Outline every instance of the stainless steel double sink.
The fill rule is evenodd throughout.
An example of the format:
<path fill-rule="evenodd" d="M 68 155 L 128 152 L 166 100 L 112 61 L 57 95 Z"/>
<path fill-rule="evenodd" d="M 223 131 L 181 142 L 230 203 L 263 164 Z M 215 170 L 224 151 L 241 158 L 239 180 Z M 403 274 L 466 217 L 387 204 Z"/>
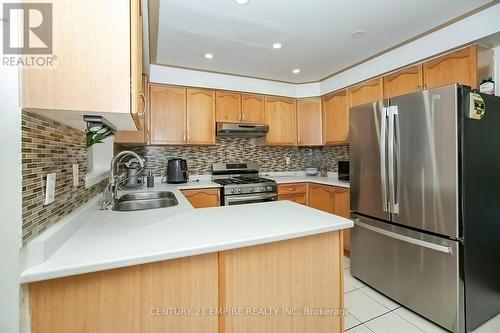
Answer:
<path fill-rule="evenodd" d="M 138 192 L 128 193 L 123 195 L 116 200 L 113 210 L 118 211 L 131 211 L 144 210 L 168 207 L 179 205 L 177 199 L 173 193 L 169 191 L 153 191 L 151 192 Z"/>

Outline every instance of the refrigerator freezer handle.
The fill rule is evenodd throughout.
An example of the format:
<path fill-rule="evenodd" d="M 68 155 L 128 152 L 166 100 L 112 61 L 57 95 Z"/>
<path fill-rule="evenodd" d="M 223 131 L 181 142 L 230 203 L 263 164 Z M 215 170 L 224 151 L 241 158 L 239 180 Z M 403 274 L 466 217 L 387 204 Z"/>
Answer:
<path fill-rule="evenodd" d="M 400 127 L 399 120 L 400 122 L 397 106 L 395 106 L 393 111 L 393 115 L 395 124 L 394 141 L 394 147 L 393 147 L 395 155 L 394 165 L 395 171 L 395 175 L 393 185 L 394 186 L 393 190 L 394 196 L 392 213 L 399 214 L 400 187 L 401 180 L 400 153 Z"/>
<path fill-rule="evenodd" d="M 452 249 L 448 246 L 437 244 L 417 239 L 403 235 L 390 231 L 373 226 L 362 222 L 358 219 L 353 219 L 355 226 L 361 227 L 386 236 L 395 239 L 422 247 L 441 252 L 445 253 L 452 254 Z"/>
<path fill-rule="evenodd" d="M 388 136 L 387 140 L 388 152 L 387 151 L 388 157 L 388 170 L 389 204 L 389 211 L 394 214 L 394 202 L 395 198 L 394 189 L 394 169 L 395 165 L 394 158 L 394 109 L 398 110 L 396 106 L 388 106 L 388 123 L 389 121 L 388 130 Z"/>

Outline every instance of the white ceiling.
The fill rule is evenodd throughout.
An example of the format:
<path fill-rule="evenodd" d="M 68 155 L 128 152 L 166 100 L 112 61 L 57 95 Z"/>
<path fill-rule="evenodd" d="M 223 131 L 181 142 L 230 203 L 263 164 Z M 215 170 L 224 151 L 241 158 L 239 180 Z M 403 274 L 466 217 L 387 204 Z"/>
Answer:
<path fill-rule="evenodd" d="M 354 64 L 487 4 L 490 0 L 421 0 L 417 1 L 379 0 L 251 0 L 245 5 L 238 5 L 232 0 L 150 0 L 150 8 L 156 8 L 151 3 L 159 1 L 159 11 L 149 13 L 150 23 L 158 22 L 158 29 L 151 28 L 150 45 L 157 45 L 156 50 L 151 50 L 152 63 L 297 83 L 317 81 Z M 366 35 L 360 39 L 350 38 L 353 31 L 366 29 Z M 283 48 L 276 50 L 271 47 L 274 42 L 282 42 Z M 215 57 L 210 60 L 204 58 L 204 53 L 212 53 Z M 292 74 L 293 68 L 301 68 L 300 74 Z"/>

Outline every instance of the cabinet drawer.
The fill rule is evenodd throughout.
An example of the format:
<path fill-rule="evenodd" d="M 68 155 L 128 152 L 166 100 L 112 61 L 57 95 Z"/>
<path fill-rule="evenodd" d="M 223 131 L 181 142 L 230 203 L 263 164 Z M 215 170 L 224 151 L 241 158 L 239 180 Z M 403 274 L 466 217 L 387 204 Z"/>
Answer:
<path fill-rule="evenodd" d="M 292 183 L 288 184 L 284 184 L 278 185 L 278 195 L 280 196 L 284 194 L 289 194 L 306 193 L 306 184 L 304 183 Z"/>
<path fill-rule="evenodd" d="M 307 205 L 307 200 L 306 193 L 299 193 L 295 194 L 287 194 L 279 195 L 278 200 L 287 200 L 298 203 L 303 205 Z"/>

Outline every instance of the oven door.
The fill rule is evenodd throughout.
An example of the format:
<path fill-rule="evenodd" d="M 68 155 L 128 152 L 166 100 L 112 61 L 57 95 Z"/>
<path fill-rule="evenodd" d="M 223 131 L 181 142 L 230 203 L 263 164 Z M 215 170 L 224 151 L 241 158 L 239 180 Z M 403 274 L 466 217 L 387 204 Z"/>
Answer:
<path fill-rule="evenodd" d="M 273 193 L 260 193 L 252 194 L 238 195 L 224 196 L 224 205 L 227 206 L 234 205 L 247 204 L 273 201 L 277 199 L 277 195 L 274 191 Z"/>

